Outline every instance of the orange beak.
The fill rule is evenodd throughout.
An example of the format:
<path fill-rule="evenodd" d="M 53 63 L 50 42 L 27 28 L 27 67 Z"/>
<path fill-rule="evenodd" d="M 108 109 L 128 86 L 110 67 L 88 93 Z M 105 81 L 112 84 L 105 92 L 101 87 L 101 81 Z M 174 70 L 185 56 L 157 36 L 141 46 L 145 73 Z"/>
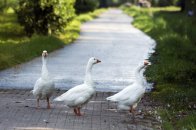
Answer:
<path fill-rule="evenodd" d="M 97 63 L 100 63 L 101 61 L 97 59 Z"/>
<path fill-rule="evenodd" d="M 145 60 L 144 63 L 144 65 L 148 65 L 149 63 L 149 62 Z"/>
<path fill-rule="evenodd" d="M 44 53 L 44 57 L 47 57 L 48 55 L 48 53 Z"/>

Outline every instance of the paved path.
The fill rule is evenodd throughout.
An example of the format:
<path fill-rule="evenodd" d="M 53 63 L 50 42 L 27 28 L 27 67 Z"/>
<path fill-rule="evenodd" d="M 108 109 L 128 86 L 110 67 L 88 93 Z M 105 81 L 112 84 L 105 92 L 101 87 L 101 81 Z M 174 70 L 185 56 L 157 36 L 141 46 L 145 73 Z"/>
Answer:
<path fill-rule="evenodd" d="M 93 69 L 93 76 L 97 84 L 97 89 L 101 91 L 117 91 L 123 88 L 132 82 L 134 78 L 133 72 L 139 63 L 143 61 L 143 59 L 148 58 L 148 54 L 152 49 L 155 44 L 153 40 L 137 29 L 130 25 L 132 18 L 122 13 L 122 11 L 115 9 L 111 9 L 105 13 L 98 18 L 89 22 L 85 23 L 82 27 L 81 36 L 74 43 L 64 47 L 64 48 L 49 54 L 48 69 L 49 67 L 50 74 L 54 77 L 57 87 L 62 89 L 66 89 L 76 85 L 82 83 L 84 78 L 85 67 L 89 58 L 94 56 L 100 59 L 103 63 L 96 65 Z M 41 58 L 39 57 L 29 62 L 7 70 L 0 72 L 0 88 L 32 88 L 35 82 L 40 75 L 41 67 Z"/>
<path fill-rule="evenodd" d="M 151 101 L 146 96 L 144 101 L 143 99 L 138 107 L 138 111 L 140 111 L 140 115 L 137 115 L 134 121 L 131 114 L 127 112 L 116 111 L 116 104 L 107 101 L 104 99 L 113 93 L 108 93 L 98 92 L 88 104 L 81 110 L 84 116 L 78 117 L 74 115 L 72 110 L 66 107 L 61 103 L 52 102 L 51 109 L 46 109 L 46 101 L 40 101 L 41 106 L 40 109 L 35 109 L 36 101 L 32 94 L 29 93 L 29 90 L 0 90 L 0 130 L 160 130 L 160 124 L 150 113 L 154 111 L 155 105 L 152 105 Z M 59 92 L 56 92 L 51 99 L 63 93 L 63 91 Z"/>
<path fill-rule="evenodd" d="M 154 110 L 155 106 L 147 96 L 140 102 L 137 111 L 141 113 L 134 120 L 130 113 L 116 110 L 116 104 L 105 100 L 105 98 L 113 94 L 105 91 L 117 91 L 122 88 L 131 83 L 134 78 L 133 72 L 137 66 L 143 59 L 148 58 L 148 54 L 152 49 L 154 45 L 154 41 L 140 31 L 129 24 L 133 20 L 119 10 L 112 9 L 101 15 L 98 19 L 85 23 L 82 27 L 81 35 L 75 43 L 64 47 L 64 48 L 49 54 L 49 58 L 48 67 L 51 74 L 54 77 L 57 88 L 66 89 L 83 82 L 85 67 L 89 57 L 94 56 L 102 60 L 102 63 L 97 65 L 93 68 L 93 76 L 96 82 L 97 89 L 104 92 L 97 92 L 93 98 L 82 110 L 85 114 L 84 116 L 76 117 L 71 109 L 67 108 L 61 103 L 52 102 L 52 109 L 46 109 L 46 102 L 41 100 L 41 108 L 36 110 L 35 106 L 36 102 L 30 90 L 40 75 L 41 65 L 41 57 L 37 58 L 29 62 L 7 70 L 0 72 L 0 99 L 0 130 L 23 130 L 21 129 L 30 130 L 112 130 L 160 130 L 160 124 L 155 117 L 151 114 Z M 64 92 L 62 91 L 58 91 L 52 96 L 51 100 Z M 23 90 L 18 88 L 29 88 Z M 8 88 L 16 88 L 14 89 L 6 89 Z"/>

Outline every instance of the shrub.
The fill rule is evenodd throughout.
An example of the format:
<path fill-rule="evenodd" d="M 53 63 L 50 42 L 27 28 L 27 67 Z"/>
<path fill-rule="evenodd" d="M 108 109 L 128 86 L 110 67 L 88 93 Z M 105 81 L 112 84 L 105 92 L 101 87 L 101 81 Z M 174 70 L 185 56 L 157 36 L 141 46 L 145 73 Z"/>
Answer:
<path fill-rule="evenodd" d="M 78 14 L 87 12 L 94 11 L 99 5 L 99 1 L 97 0 L 76 0 L 74 7 L 76 9 L 76 13 Z"/>
<path fill-rule="evenodd" d="M 24 26 L 25 32 L 26 32 L 28 36 L 30 36 L 34 33 L 36 33 L 46 35 L 50 33 L 58 33 L 63 31 L 63 29 L 69 21 L 73 18 L 74 14 L 74 10 L 73 6 L 74 4 L 74 0 L 57 0 L 59 1 L 54 0 L 50 0 L 50 2 L 47 0 L 29 0 L 31 1 L 24 0 L 20 0 L 19 3 L 19 7 L 17 12 L 18 16 L 18 20 L 20 24 Z"/>

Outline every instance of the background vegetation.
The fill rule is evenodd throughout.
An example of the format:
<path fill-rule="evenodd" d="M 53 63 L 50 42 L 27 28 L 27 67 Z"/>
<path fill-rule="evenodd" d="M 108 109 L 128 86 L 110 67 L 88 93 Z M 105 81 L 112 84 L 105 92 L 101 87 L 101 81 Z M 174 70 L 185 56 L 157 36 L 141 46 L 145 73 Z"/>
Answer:
<path fill-rule="evenodd" d="M 155 90 L 152 94 L 153 98 L 160 102 L 165 106 L 158 112 L 160 112 L 164 121 L 163 125 L 164 129 L 168 130 L 172 129 L 196 129 L 196 114 L 195 110 L 196 96 L 196 56 L 196 18 L 188 16 L 186 13 L 181 13 L 179 8 L 173 7 L 144 9 L 136 7 L 123 7 L 124 11 L 135 18 L 133 25 L 138 28 L 142 30 L 156 40 L 157 44 L 156 51 L 150 59 L 153 65 L 147 69 L 146 73 L 148 81 L 156 83 Z"/>
<path fill-rule="evenodd" d="M 75 5 L 74 3 L 74 7 L 75 9 L 77 14 L 85 13 L 90 11 L 94 11 L 97 7 L 98 9 L 99 4 L 99 0 L 76 0 Z"/>
<path fill-rule="evenodd" d="M 71 21 L 74 16 L 75 15 L 73 6 L 75 1 L 75 0 L 50 0 L 50 2 L 47 0 L 29 0 L 31 1 L 23 0 L 19 0 L 19 5 L 17 11 L 18 20 L 21 25 L 24 26 L 24 29 L 27 35 L 30 36 L 35 33 L 39 34 L 46 35 L 53 33 L 59 33 L 64 31 L 64 29 L 69 22 L 70 21 Z"/>
<path fill-rule="evenodd" d="M 20 8 L 19 4 L 17 0 L 8 0 L 4 3 L 5 1 L 1 3 L 0 4 L 5 5 L 0 13 L 0 70 L 19 64 L 32 59 L 33 58 L 40 55 L 43 50 L 46 50 L 50 52 L 62 47 L 66 44 L 70 43 L 74 40 L 79 36 L 80 28 L 81 23 L 91 20 L 96 17 L 105 10 L 103 9 L 95 10 L 95 11 L 79 15 L 71 14 L 70 13 L 70 17 L 67 14 L 66 19 L 67 19 L 71 17 L 73 17 L 65 23 L 65 26 L 61 26 L 56 30 L 61 29 L 61 32 L 57 33 L 53 31 L 51 33 L 47 33 L 49 29 L 51 29 L 52 30 L 54 26 L 50 26 L 50 28 L 45 27 L 47 28 L 38 27 L 41 26 L 41 25 L 45 18 L 41 19 L 40 17 L 44 14 L 40 15 L 38 15 L 39 19 L 38 20 L 33 22 L 35 24 L 33 32 L 31 37 L 27 37 L 30 35 L 27 35 L 24 28 L 27 26 L 31 29 L 30 27 L 32 23 L 31 22 L 27 22 L 24 26 L 20 25 L 18 21 L 18 14 L 20 14 L 20 11 L 16 13 L 16 11 Z M 31 19 L 33 15 L 29 16 L 27 16 L 26 19 Z M 25 16 L 30 12 L 26 11 L 27 14 L 23 15 Z M 45 29 L 47 30 L 42 34 L 42 32 Z M 8 5 L 16 5 L 13 7 Z M 49 22 L 53 22 L 53 20 L 49 21 L 48 22 L 49 25 Z M 43 5 L 44 7 L 49 5 Z M 32 11 L 31 9 L 31 13 L 35 13 Z M 37 31 L 36 28 L 40 28 Z M 27 2 L 31 2 L 29 1 L 24 1 Z M 71 6 L 74 6 L 74 2 L 73 5 Z M 49 6 L 51 6 L 50 3 Z M 49 14 L 51 13 L 50 11 Z"/>

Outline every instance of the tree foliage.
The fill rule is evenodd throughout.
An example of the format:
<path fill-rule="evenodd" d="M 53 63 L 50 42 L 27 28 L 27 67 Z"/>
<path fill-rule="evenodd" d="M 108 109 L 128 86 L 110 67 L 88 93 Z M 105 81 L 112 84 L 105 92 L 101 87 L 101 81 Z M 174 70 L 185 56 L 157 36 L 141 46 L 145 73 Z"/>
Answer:
<path fill-rule="evenodd" d="M 6 9 L 10 7 L 14 9 L 16 8 L 18 4 L 18 0 L 0 0 L 0 12 L 2 12 Z"/>
<path fill-rule="evenodd" d="M 195 13 L 196 9 L 196 0 L 183 0 L 181 1 L 185 1 L 185 10 L 190 10 L 190 9 L 194 10 L 195 14 L 196 12 Z"/>
<path fill-rule="evenodd" d="M 159 6 L 168 6 L 173 5 L 173 0 L 159 0 L 158 3 Z"/>
<path fill-rule="evenodd" d="M 181 11 L 194 10 L 192 11 L 196 12 L 196 0 L 151 0 L 152 5 L 155 6 L 171 6 L 175 5 L 173 6 L 177 5 L 181 7 Z"/>
<path fill-rule="evenodd" d="M 99 0 L 100 2 L 100 7 L 117 7 L 123 4 L 127 3 L 131 3 L 136 4 L 137 2 L 137 0 Z"/>
<path fill-rule="evenodd" d="M 19 0 L 19 7 L 17 11 L 18 16 L 18 20 L 20 24 L 24 26 L 25 32 L 26 32 L 28 36 L 30 36 L 34 33 L 43 34 L 43 35 L 47 35 L 50 33 L 57 33 L 62 32 L 67 23 L 72 19 L 74 15 L 75 15 L 73 6 L 75 1 L 76 0 Z"/>
<path fill-rule="evenodd" d="M 76 13 L 78 14 L 87 12 L 94 11 L 99 5 L 99 0 L 76 0 L 74 7 L 76 9 Z"/>
<path fill-rule="evenodd" d="M 151 0 L 151 4 L 154 6 L 171 6 L 176 5 L 179 0 Z"/>

